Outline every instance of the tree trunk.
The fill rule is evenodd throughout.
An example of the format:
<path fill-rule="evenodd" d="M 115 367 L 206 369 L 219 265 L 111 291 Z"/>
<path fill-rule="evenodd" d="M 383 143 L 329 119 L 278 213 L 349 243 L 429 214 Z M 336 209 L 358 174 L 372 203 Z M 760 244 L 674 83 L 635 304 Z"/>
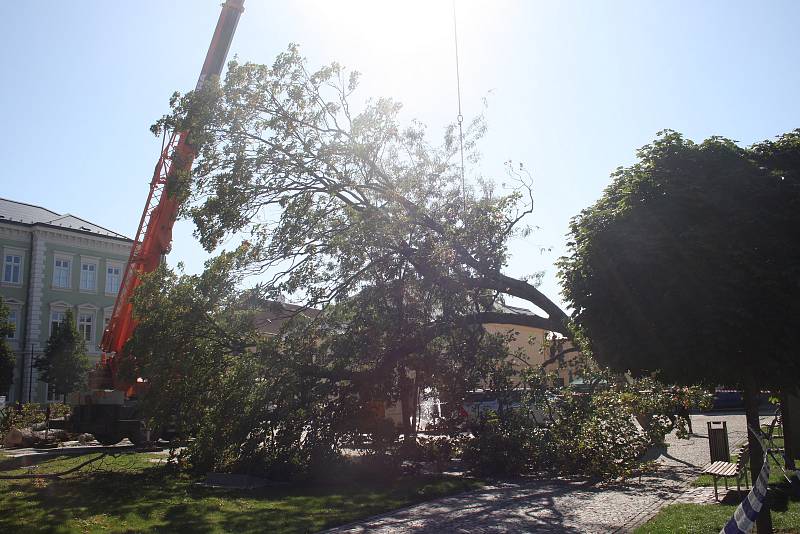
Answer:
<path fill-rule="evenodd" d="M 793 434 L 794 430 L 792 418 L 795 415 L 791 413 L 792 408 L 790 407 L 789 396 L 784 389 L 780 394 L 780 403 L 782 427 L 784 444 L 784 455 L 785 469 L 788 471 L 795 471 L 795 446 Z M 797 490 L 798 484 L 798 475 L 791 478 L 791 483 Z"/>
<path fill-rule="evenodd" d="M 48 438 L 50 421 L 51 413 L 51 405 L 48 403 L 46 407 L 46 411 L 45 432 L 45 440 L 49 439 Z"/>
<path fill-rule="evenodd" d="M 406 444 L 411 443 L 413 438 L 412 425 L 412 419 L 414 407 L 412 401 L 412 384 L 411 380 L 404 376 L 400 376 L 400 392 L 401 412 L 403 439 Z"/>
<path fill-rule="evenodd" d="M 412 433 L 416 441 L 417 434 L 418 416 L 417 418 L 418 396 L 418 392 L 417 385 L 415 379 L 412 391 L 413 391 L 412 396 L 411 408 L 412 412 L 411 425 Z"/>
<path fill-rule="evenodd" d="M 415 371 L 415 377 L 413 383 L 413 402 L 412 400 L 413 414 L 412 425 L 415 442 L 418 435 L 420 420 L 420 383 L 423 381 L 421 371 Z"/>
<path fill-rule="evenodd" d="M 752 379 L 748 378 L 745 383 L 743 394 L 747 422 L 748 426 L 756 430 L 760 430 L 759 410 L 758 410 L 760 390 Z M 748 439 L 750 454 L 750 461 L 751 477 L 754 484 L 758 477 L 763 465 L 764 457 L 764 453 L 757 439 L 748 430 Z M 758 534 L 772 534 L 773 530 L 770 510 L 766 501 L 761 509 L 756 522 Z"/>

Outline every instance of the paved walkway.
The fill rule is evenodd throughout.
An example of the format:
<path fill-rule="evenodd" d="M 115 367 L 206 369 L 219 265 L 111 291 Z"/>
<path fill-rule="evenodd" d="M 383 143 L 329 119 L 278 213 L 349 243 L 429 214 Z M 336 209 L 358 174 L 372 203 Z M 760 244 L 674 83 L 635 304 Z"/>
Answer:
<path fill-rule="evenodd" d="M 135 447 L 127 440 L 124 440 L 116 445 L 106 446 L 102 446 L 98 442 L 94 442 L 87 444 L 82 444 L 76 441 L 69 441 L 65 442 L 58 447 L 48 448 L 35 448 L 31 447 L 21 448 L 4 448 L 0 447 L 0 451 L 5 455 L 12 458 L 29 457 L 40 457 L 70 455 L 81 455 L 99 452 L 117 453 L 128 451 L 134 451 Z"/>
<path fill-rule="evenodd" d="M 708 420 L 723 420 L 727 422 L 730 444 L 732 449 L 746 438 L 746 428 L 744 415 L 692 415 L 695 434 L 690 440 L 679 440 L 673 435 L 667 437 L 668 448 L 657 459 L 661 467 L 652 475 L 631 481 L 624 485 L 609 486 L 557 479 L 493 486 L 477 491 L 425 503 L 333 529 L 328 532 L 337 534 L 376 533 L 438 533 L 557 532 L 591 533 L 628 532 L 645 522 L 663 506 L 678 499 L 704 503 L 705 495 L 690 489 L 690 483 L 709 459 L 706 424 Z"/>

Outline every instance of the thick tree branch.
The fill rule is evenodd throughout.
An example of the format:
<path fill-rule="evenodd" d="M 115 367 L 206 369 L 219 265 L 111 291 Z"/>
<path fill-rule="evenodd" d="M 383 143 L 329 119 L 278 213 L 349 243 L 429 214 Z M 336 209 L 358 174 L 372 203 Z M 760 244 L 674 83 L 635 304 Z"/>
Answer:
<path fill-rule="evenodd" d="M 45 473 L 14 475 L 0 475 L 0 480 L 13 480 L 36 479 L 56 479 L 60 477 L 77 471 L 90 464 L 100 460 L 107 456 L 107 453 L 100 453 L 100 454 L 78 465 L 64 471 L 53 473 Z"/>

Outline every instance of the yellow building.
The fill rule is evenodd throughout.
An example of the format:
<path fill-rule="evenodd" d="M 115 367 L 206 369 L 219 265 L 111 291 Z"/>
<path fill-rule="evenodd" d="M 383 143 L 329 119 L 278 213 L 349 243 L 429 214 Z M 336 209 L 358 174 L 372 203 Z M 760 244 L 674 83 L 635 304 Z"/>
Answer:
<path fill-rule="evenodd" d="M 489 333 L 494 333 L 504 335 L 513 334 L 514 338 L 508 343 L 511 354 L 511 362 L 514 368 L 521 371 L 527 368 L 544 366 L 547 371 L 557 372 L 565 386 L 572 381 L 576 363 L 579 353 L 569 341 L 556 334 L 543 329 L 526 326 L 492 323 L 485 323 L 483 328 Z M 528 309 L 504 305 L 497 311 L 523 315 L 534 315 Z"/>

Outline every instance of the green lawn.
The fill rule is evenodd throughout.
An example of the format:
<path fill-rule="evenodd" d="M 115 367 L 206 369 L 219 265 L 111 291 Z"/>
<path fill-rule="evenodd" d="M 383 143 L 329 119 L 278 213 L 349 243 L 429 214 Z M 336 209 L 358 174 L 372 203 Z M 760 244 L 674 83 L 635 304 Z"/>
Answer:
<path fill-rule="evenodd" d="M 0 532 L 28 533 L 41 532 L 65 533 L 78 532 L 190 532 L 197 534 L 216 532 L 264 532 L 277 533 L 312 532 L 425 500 L 480 487 L 480 481 L 442 476 L 405 477 L 389 482 L 365 482 L 342 481 L 335 484 L 283 487 L 249 491 L 220 490 L 200 487 L 191 479 L 168 473 L 163 467 L 148 461 L 152 456 L 144 454 L 127 454 L 114 458 L 106 457 L 100 465 L 94 464 L 62 480 L 0 481 Z M 89 456 L 74 458 L 58 457 L 41 463 L 39 472 L 56 472 L 85 461 Z M 0 470 L 15 467 L 10 459 L 0 459 Z M 30 468 L 4 471 L 4 475 L 32 472 Z"/>
<path fill-rule="evenodd" d="M 709 533 L 718 533 L 733 514 L 739 502 L 727 502 L 720 504 L 703 505 L 687 504 L 676 504 L 670 505 L 661 510 L 654 518 L 635 531 L 636 534 Z M 785 533 L 800 533 L 800 500 L 791 500 L 787 498 L 787 494 L 776 487 L 771 487 L 768 499 L 772 513 L 773 524 L 776 532 Z"/>
<path fill-rule="evenodd" d="M 722 503 L 709 505 L 679 504 L 670 505 L 661 510 L 653 519 L 635 531 L 638 534 L 694 533 L 718 533 L 733 514 L 741 499 L 737 500 L 732 496 Z M 770 474 L 770 490 L 768 496 L 768 501 L 772 514 L 773 523 L 776 532 L 787 533 L 800 533 L 800 498 L 790 497 L 789 489 L 777 462 L 770 458 L 771 469 Z M 693 482 L 694 486 L 713 486 L 713 480 L 710 475 L 703 475 Z M 775 439 L 776 446 L 783 446 L 782 439 Z M 718 480 L 718 487 L 724 488 L 723 478 Z M 735 481 L 729 478 L 729 484 L 735 488 Z M 734 454 L 731 461 L 735 462 L 737 458 Z M 775 456 L 782 461 L 781 455 Z M 743 490 L 741 498 L 745 495 Z"/>

